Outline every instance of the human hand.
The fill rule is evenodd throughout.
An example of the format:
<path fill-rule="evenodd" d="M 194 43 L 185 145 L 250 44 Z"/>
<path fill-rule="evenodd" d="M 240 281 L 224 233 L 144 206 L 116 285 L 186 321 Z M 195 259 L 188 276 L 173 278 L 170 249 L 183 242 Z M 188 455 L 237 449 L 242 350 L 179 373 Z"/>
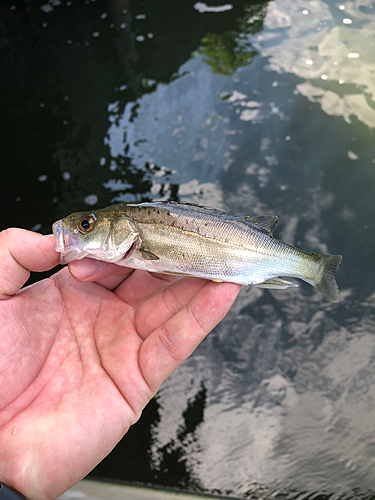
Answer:
<path fill-rule="evenodd" d="M 39 282 L 16 294 L 29 277 L 29 271 L 41 272 L 57 266 L 59 255 L 54 249 L 55 239 L 19 229 L 10 229 L 0 234 L 0 479 L 33 500 L 54 499 L 79 481 L 106 456 L 140 416 L 142 410 L 164 381 L 192 352 L 229 310 L 241 286 L 228 283 L 219 284 L 196 278 L 179 278 L 129 269 L 88 259 L 74 262 L 48 279 Z"/>

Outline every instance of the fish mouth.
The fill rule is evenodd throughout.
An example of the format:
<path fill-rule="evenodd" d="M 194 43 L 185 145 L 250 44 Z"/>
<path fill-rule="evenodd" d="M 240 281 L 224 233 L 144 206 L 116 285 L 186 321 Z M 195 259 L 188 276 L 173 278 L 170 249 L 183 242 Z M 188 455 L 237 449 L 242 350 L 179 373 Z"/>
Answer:
<path fill-rule="evenodd" d="M 87 254 L 79 248 L 80 238 L 69 231 L 63 224 L 62 220 L 59 220 L 52 224 L 52 229 L 55 239 L 55 251 L 60 253 L 59 264 L 66 264 L 70 262 L 84 258 Z"/>

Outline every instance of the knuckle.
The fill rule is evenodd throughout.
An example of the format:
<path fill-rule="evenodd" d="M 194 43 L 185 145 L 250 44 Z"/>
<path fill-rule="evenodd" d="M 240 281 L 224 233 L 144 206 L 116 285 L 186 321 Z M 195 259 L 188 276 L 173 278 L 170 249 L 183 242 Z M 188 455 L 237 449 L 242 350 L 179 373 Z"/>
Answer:
<path fill-rule="evenodd" d="M 8 228 L 1 231 L 0 234 L 0 238 L 4 240 L 5 241 L 9 241 L 16 240 L 20 235 L 23 231 L 22 229 L 11 227 L 13 228 Z"/>
<path fill-rule="evenodd" d="M 202 332 L 206 332 L 207 330 L 206 325 L 204 325 L 203 321 L 199 318 L 191 304 L 188 304 L 187 309 L 187 311 L 193 323 L 193 324 L 197 325 L 198 329 Z"/>
<path fill-rule="evenodd" d="M 181 308 L 176 296 L 172 289 L 169 287 L 162 291 L 162 297 L 163 303 L 166 308 L 171 314 L 175 314 Z"/>
<path fill-rule="evenodd" d="M 173 336 L 169 330 L 166 326 L 167 325 L 162 325 L 161 328 L 159 335 L 160 340 L 168 352 L 173 361 L 179 364 L 183 361 L 183 358 L 178 351 L 179 351 L 176 346 L 174 341 L 173 340 Z"/>

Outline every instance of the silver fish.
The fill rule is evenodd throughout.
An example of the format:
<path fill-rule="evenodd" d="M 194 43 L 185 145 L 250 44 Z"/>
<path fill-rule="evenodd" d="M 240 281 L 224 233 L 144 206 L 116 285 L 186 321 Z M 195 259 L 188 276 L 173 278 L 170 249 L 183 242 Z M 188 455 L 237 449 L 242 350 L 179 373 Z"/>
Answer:
<path fill-rule="evenodd" d="M 283 289 L 297 285 L 280 277 L 294 277 L 299 278 L 314 286 L 331 302 L 340 301 L 340 293 L 335 280 L 334 274 L 341 260 L 341 256 L 308 253 L 275 239 L 272 233 L 277 220 L 277 216 L 243 217 L 231 216 L 221 211 L 196 205 L 171 202 L 154 202 L 138 204 L 121 203 L 97 210 L 74 213 L 54 223 L 53 230 L 56 241 L 56 251 L 61 253 L 61 264 L 88 257 L 132 268 L 161 273 L 195 276 L 220 282 L 233 282 L 243 285 L 250 285 L 264 288 Z"/>

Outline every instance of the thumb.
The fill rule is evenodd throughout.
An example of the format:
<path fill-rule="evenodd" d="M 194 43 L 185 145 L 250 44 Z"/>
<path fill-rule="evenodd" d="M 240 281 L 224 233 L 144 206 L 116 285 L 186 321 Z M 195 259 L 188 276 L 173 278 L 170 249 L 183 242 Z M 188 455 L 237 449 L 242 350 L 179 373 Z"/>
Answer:
<path fill-rule="evenodd" d="M 8 298 L 18 292 L 19 290 L 28 279 L 30 275 L 30 271 L 42 272 L 50 269 L 56 266 L 59 260 L 59 255 L 55 250 L 55 242 L 54 238 L 18 228 L 11 228 L 0 232 L 0 300 Z"/>

